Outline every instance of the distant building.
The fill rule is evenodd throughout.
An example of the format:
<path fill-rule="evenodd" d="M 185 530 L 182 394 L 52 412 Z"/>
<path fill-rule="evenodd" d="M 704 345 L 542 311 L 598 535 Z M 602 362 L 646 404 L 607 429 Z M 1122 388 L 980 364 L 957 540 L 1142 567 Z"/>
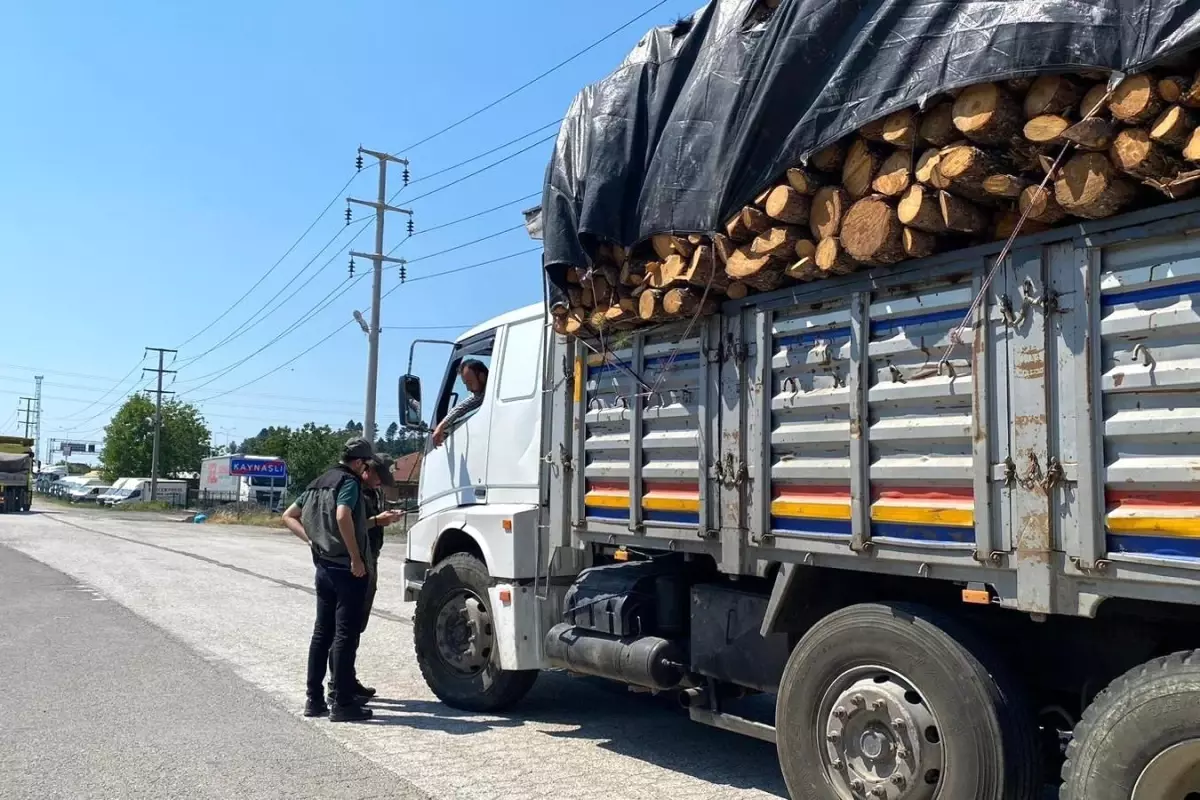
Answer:
<path fill-rule="evenodd" d="M 389 501 L 415 505 L 418 495 L 421 453 L 412 453 L 401 457 L 393 463 L 393 475 L 396 481 L 396 486 L 387 490 L 386 494 Z"/>

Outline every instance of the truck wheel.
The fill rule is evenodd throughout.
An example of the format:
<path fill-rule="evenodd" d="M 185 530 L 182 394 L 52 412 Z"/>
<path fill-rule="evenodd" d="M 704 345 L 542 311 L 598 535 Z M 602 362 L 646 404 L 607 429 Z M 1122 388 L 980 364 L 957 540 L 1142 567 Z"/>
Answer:
<path fill-rule="evenodd" d="M 536 670 L 518 671 L 501 669 L 487 593 L 492 581 L 484 565 L 470 554 L 457 553 L 437 564 L 428 575 L 419 594 L 414 614 L 414 639 L 418 665 L 428 686 L 441 701 L 452 707 L 472 711 L 496 711 L 509 707 L 521 699 L 531 688 L 538 674 Z"/>
<path fill-rule="evenodd" d="M 1059 796 L 1064 800 L 1200 800 L 1200 651 L 1176 653 L 1138 666 L 1110 684 L 1085 711 L 1068 750 L 1062 773 L 1064 782 Z"/>
<path fill-rule="evenodd" d="M 851 606 L 824 617 L 807 632 L 791 654 L 781 680 L 776 713 L 778 756 L 790 796 L 807 800 L 875 800 L 1033 800 L 1039 796 L 1041 775 L 1036 723 L 1019 685 L 951 618 L 928 608 L 907 604 L 874 603 Z"/>

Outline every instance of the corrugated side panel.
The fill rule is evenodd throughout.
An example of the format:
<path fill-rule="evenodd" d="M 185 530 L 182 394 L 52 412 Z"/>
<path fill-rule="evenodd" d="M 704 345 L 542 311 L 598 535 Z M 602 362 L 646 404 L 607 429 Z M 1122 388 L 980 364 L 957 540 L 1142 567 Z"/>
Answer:
<path fill-rule="evenodd" d="M 802 307 L 778 312 L 773 319 L 771 335 L 772 367 L 770 445 L 771 479 L 771 529 L 776 535 L 842 539 L 850 538 L 850 458 L 849 387 L 852 369 L 851 320 L 848 298 L 814 307 Z"/>
<path fill-rule="evenodd" d="M 868 422 L 871 537 L 878 540 L 971 545 L 975 542 L 972 440 L 972 331 L 966 328 L 945 369 L 939 374 L 938 364 L 950 343 L 950 332 L 963 318 L 973 298 L 971 285 L 964 284 L 923 287 L 919 295 L 903 292 L 875 297 L 869 309 L 868 381 Z"/>
<path fill-rule="evenodd" d="M 584 452 L 584 505 L 587 519 L 621 523 L 631 521 L 630 502 L 638 504 L 645 527 L 696 526 L 699 518 L 698 395 L 701 366 L 698 335 L 693 334 L 681 342 L 680 331 L 645 335 L 638 348 L 627 345 L 602 356 L 593 354 L 587 358 Z M 631 460 L 630 445 L 637 403 L 641 403 L 641 451 Z M 640 376 L 649 389 L 638 385 L 629 371 L 617 365 L 618 361 Z M 633 475 L 633 496 L 631 500 L 631 473 L 635 466 L 640 475 Z M 634 349 L 641 349 L 640 365 Z"/>
<path fill-rule="evenodd" d="M 1200 314 L 1196 311 L 1200 296 L 1200 249 L 1195 238 L 1178 237 L 1107 247 L 1102 256 L 1100 330 L 1107 543 L 1110 551 L 1173 558 L 1200 559 Z"/>

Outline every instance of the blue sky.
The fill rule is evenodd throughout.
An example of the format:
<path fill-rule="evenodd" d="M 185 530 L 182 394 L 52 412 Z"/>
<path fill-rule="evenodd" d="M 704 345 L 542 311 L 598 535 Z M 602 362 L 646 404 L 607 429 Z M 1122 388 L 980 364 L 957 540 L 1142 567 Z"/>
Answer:
<path fill-rule="evenodd" d="M 0 37 L 0 92 L 5 98 L 5 124 L 0 127 L 0 304 L 9 346 L 0 351 L 0 432 L 14 432 L 18 397 L 33 394 L 33 374 L 44 374 L 43 438 L 100 439 L 113 402 L 133 389 L 145 346 L 175 348 L 214 321 L 276 262 L 352 174 L 357 145 L 408 155 L 414 181 L 559 119 L 577 90 L 611 71 L 647 29 L 693 11 L 699 0 L 670 0 L 605 43 L 494 109 L 415 149 L 403 149 L 504 94 L 656 4 L 657 0 L 417 3 L 343 2 L 84 3 L 10 3 Z M 349 257 L 338 253 L 359 226 L 352 227 L 302 273 L 304 266 L 344 225 L 345 202 L 339 199 L 294 251 L 233 312 L 180 350 L 174 391 L 201 406 L 219 444 L 253 434 L 267 424 L 341 423 L 362 419 L 367 339 L 354 324 L 297 357 L 369 304 L 369 276 L 295 330 L 257 352 L 344 284 Z M 539 255 L 535 253 L 458 274 L 404 285 L 384 300 L 378 416 L 381 428 L 396 418 L 395 387 L 414 337 L 453 338 L 464 327 L 541 298 Z M 544 143 L 476 177 L 412 204 L 418 232 L 540 191 L 551 143 Z M 395 253 L 413 260 L 517 225 L 532 199 L 442 230 L 416 235 Z M 535 246 L 520 230 L 409 266 L 410 279 L 505 256 Z M 399 195 L 398 205 L 554 133 L 551 127 L 471 165 L 415 183 Z M 418 349 L 417 370 L 428 383 L 441 377 L 446 349 Z M 373 198 L 377 172 L 366 168 L 345 193 Z M 405 238 L 405 218 L 389 215 L 385 248 Z M 374 228 L 367 223 L 354 245 L 369 252 Z M 281 365 L 285 368 L 243 389 L 217 397 Z M 253 320 L 256 326 L 191 362 Z M 400 189 L 400 168 L 391 168 L 388 186 Z M 385 274 L 384 290 L 397 286 L 396 268 Z M 369 272 L 369 263 L 358 260 L 356 275 Z"/>

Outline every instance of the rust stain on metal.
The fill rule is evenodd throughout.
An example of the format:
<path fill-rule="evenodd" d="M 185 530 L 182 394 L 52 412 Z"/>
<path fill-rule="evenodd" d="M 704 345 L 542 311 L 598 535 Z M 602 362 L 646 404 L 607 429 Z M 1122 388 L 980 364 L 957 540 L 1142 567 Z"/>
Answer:
<path fill-rule="evenodd" d="M 988 420 L 982 403 L 986 376 L 981 375 L 980 365 L 984 357 L 984 349 L 986 337 L 983 332 L 981 319 L 976 325 L 973 335 L 972 349 L 973 355 L 971 368 L 973 377 L 972 408 L 972 417 L 974 425 L 974 442 L 986 442 L 988 437 Z"/>
<path fill-rule="evenodd" d="M 1043 413 L 1036 415 L 1016 415 L 1013 420 L 1015 428 L 1022 429 L 1031 426 L 1046 426 L 1046 417 Z"/>
<path fill-rule="evenodd" d="M 859 439 L 862 435 L 862 424 L 860 416 L 855 416 L 850 419 L 850 434 L 852 439 Z"/>
<path fill-rule="evenodd" d="M 1050 529 L 1050 518 L 1048 513 L 1032 512 L 1021 516 L 1016 533 L 1016 548 L 1019 556 L 1039 561 L 1048 561 L 1052 548 Z"/>
<path fill-rule="evenodd" d="M 1123 384 L 1125 377 L 1125 373 L 1116 373 L 1113 378 L 1113 383 L 1114 387 L 1119 387 Z"/>
<path fill-rule="evenodd" d="M 1043 379 L 1045 372 L 1045 356 L 1043 348 L 1033 347 L 1025 347 L 1020 349 L 1014 370 L 1019 378 L 1034 380 Z"/>

